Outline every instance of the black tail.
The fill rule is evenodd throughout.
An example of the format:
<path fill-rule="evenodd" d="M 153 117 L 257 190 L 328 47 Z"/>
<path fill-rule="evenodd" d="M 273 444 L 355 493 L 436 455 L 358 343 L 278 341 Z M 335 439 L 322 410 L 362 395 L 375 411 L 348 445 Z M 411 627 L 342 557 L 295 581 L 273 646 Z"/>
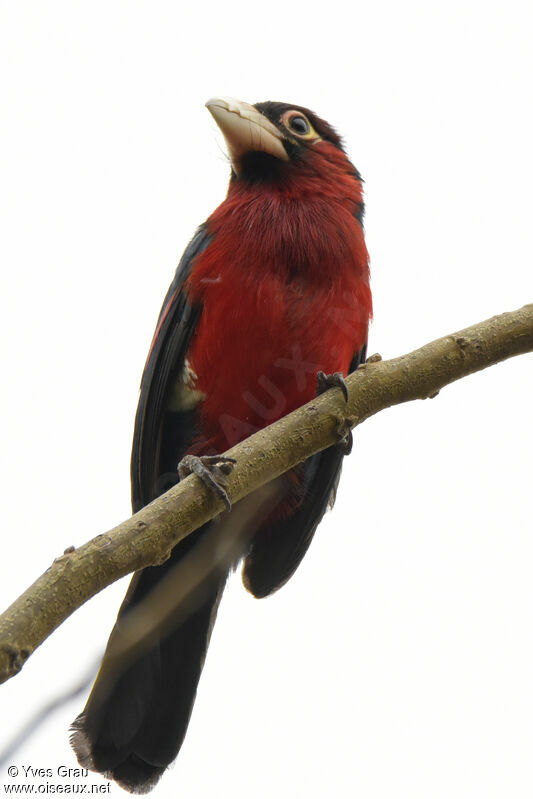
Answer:
<path fill-rule="evenodd" d="M 227 574 L 227 567 L 213 562 L 215 551 L 206 533 L 210 525 L 183 540 L 173 551 L 170 559 L 160 566 L 147 568 L 135 575 L 119 613 L 100 671 L 84 711 L 73 721 L 71 743 L 82 766 L 100 772 L 130 792 L 143 793 L 150 791 L 179 751 L 186 732 L 215 617 Z M 153 631 L 153 613 L 149 612 L 144 625 L 150 628 L 149 639 L 145 637 L 132 648 L 130 644 L 131 634 L 143 626 L 142 613 L 150 601 L 160 620 Z M 166 600 L 158 594 L 168 575 L 167 586 L 180 592 L 180 599 L 171 610 L 159 607 Z M 146 600 L 141 612 L 129 618 L 133 623 L 128 626 L 128 614 L 139 609 L 141 600 Z M 195 579 L 194 557 L 201 566 Z M 211 561 L 206 571 L 206 554 Z"/>

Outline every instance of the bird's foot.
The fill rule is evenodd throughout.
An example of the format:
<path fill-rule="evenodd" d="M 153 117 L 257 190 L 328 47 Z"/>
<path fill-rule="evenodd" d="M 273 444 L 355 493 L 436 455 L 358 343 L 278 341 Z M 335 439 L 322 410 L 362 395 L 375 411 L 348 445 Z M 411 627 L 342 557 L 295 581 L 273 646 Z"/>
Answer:
<path fill-rule="evenodd" d="M 335 414 L 336 424 L 336 431 L 339 439 L 337 446 L 339 446 L 344 455 L 350 454 L 353 446 L 353 438 L 351 428 L 354 423 L 354 419 L 345 417 L 339 414 Z M 341 389 L 345 401 L 348 402 L 348 391 L 344 377 L 340 372 L 333 373 L 328 375 L 321 371 L 317 372 L 317 379 L 316 396 L 319 396 L 330 388 L 337 387 Z"/>
<path fill-rule="evenodd" d="M 319 396 L 329 389 L 329 388 L 336 387 L 340 388 L 343 394 L 345 401 L 348 402 L 348 390 L 343 376 L 341 372 L 336 372 L 332 374 L 326 374 L 320 370 L 317 374 L 316 396 Z"/>
<path fill-rule="evenodd" d="M 202 481 L 218 498 L 222 499 L 228 510 L 231 510 L 231 502 L 225 489 L 227 482 L 227 477 L 231 472 L 236 462 L 234 458 L 219 455 L 203 456 L 186 455 L 178 464 L 178 473 L 181 480 L 193 473 L 197 475 Z"/>
<path fill-rule="evenodd" d="M 345 456 L 351 453 L 353 446 L 353 437 L 351 429 L 356 420 L 351 417 L 346 417 L 335 414 L 336 424 L 335 429 L 338 436 L 338 441 L 337 445 Z"/>

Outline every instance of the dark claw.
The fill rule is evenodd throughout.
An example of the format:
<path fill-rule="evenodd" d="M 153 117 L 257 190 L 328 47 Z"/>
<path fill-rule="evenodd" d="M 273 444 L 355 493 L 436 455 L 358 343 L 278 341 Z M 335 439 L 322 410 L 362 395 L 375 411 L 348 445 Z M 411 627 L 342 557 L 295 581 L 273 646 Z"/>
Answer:
<path fill-rule="evenodd" d="M 340 388 L 343 394 L 345 401 L 348 402 L 348 390 L 342 373 L 338 372 L 327 375 L 322 371 L 317 372 L 317 379 L 316 396 L 320 395 L 332 387 L 336 387 Z"/>
<path fill-rule="evenodd" d="M 225 488 L 227 477 L 232 470 L 236 460 L 230 457 L 217 455 L 199 457 L 192 455 L 186 455 L 178 465 L 178 473 L 181 480 L 193 473 L 197 475 L 207 487 L 213 491 L 226 505 L 227 510 L 231 510 L 231 503 Z"/>
<path fill-rule="evenodd" d="M 345 435 L 341 441 L 338 446 L 340 447 L 342 451 L 344 456 L 346 456 L 350 454 L 352 450 L 353 446 L 353 435 L 350 429 Z"/>
<path fill-rule="evenodd" d="M 352 418 L 337 417 L 336 431 L 339 437 L 339 441 L 337 445 L 340 447 L 344 456 L 349 455 L 353 447 L 353 436 L 351 426 L 354 421 Z"/>

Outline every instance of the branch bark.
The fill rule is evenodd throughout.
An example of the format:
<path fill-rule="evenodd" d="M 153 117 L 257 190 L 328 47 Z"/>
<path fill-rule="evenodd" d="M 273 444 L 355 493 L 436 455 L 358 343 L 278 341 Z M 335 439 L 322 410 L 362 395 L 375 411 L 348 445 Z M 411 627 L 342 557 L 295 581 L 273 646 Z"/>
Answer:
<path fill-rule="evenodd" d="M 511 357 L 533 351 L 533 303 L 516 311 L 500 315 L 432 342 L 406 355 L 391 360 L 367 363 L 346 380 L 350 398 L 346 404 L 339 389 L 333 389 L 270 426 L 251 436 L 225 454 L 238 459 L 228 482 L 228 493 L 233 503 L 285 472 L 317 452 L 337 442 L 339 421 L 348 420 L 352 428 L 384 409 L 408 401 L 433 397 L 446 385 Z M 225 509 L 222 502 L 210 494 L 196 476 L 190 476 L 136 514 L 107 533 L 98 536 L 77 549 L 67 550 L 0 616 L 0 683 L 14 676 L 37 647 L 71 614 L 92 596 L 126 574 L 164 561 L 178 542 Z"/>

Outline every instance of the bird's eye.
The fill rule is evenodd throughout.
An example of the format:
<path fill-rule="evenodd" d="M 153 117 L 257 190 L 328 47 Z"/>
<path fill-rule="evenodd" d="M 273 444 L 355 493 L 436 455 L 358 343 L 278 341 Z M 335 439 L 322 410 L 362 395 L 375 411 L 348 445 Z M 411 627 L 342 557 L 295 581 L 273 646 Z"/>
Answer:
<path fill-rule="evenodd" d="M 295 115 L 290 118 L 289 122 L 289 126 L 292 131 L 298 135 L 303 136 L 307 135 L 310 131 L 310 127 L 307 119 L 303 116 L 299 115 Z"/>
<path fill-rule="evenodd" d="M 281 118 L 281 122 L 290 133 L 307 143 L 313 143 L 320 141 L 320 137 L 314 129 L 312 124 L 304 113 L 298 109 L 290 109 L 283 114 Z"/>

